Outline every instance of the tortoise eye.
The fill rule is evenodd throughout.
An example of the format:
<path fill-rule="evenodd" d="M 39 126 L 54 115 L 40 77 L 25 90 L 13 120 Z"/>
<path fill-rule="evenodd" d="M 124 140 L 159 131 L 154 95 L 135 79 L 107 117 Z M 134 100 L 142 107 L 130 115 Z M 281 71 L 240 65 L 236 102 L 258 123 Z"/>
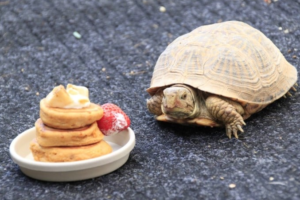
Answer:
<path fill-rule="evenodd" d="M 181 97 L 182 100 L 185 100 L 187 96 L 186 94 L 183 94 Z"/>

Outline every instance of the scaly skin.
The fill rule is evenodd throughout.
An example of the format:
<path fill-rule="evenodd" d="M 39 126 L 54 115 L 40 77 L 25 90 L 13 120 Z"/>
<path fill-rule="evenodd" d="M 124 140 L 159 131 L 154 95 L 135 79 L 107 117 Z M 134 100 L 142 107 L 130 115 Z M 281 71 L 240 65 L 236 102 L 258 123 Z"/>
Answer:
<path fill-rule="evenodd" d="M 161 106 L 163 95 L 163 90 L 158 90 L 155 95 L 151 96 L 153 97 L 149 99 L 147 99 L 147 107 L 149 111 L 150 112 L 155 115 L 159 116 L 159 115 L 163 114 L 162 111 Z"/>
<path fill-rule="evenodd" d="M 242 106 L 237 103 L 224 98 L 225 99 L 215 96 L 209 96 L 206 100 L 206 105 L 208 110 L 215 119 L 224 123 L 226 127 L 226 134 L 230 139 L 233 133 L 233 135 L 237 138 L 238 138 L 238 134 L 237 136 L 238 131 L 244 132 L 242 128 L 242 125 L 246 125 L 241 114 L 243 114 L 244 110 L 243 110 Z"/>
<path fill-rule="evenodd" d="M 226 134 L 230 139 L 233 134 L 237 139 L 239 131 L 243 132 L 242 126 L 245 125 L 242 115 L 245 114 L 242 106 L 238 103 L 229 99 L 205 93 L 188 86 L 178 84 L 167 88 L 158 90 L 155 95 L 153 95 L 151 99 L 147 100 L 147 106 L 149 111 L 153 114 L 157 116 L 156 120 L 180 123 L 195 124 L 209 126 L 217 126 L 224 124 L 226 128 Z"/>

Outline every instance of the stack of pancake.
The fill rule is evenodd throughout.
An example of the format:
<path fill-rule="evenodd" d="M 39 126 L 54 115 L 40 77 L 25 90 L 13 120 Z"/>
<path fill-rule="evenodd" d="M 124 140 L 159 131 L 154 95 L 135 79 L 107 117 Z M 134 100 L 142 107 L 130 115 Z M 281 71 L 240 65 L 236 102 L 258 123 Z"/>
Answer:
<path fill-rule="evenodd" d="M 100 105 L 90 103 L 88 97 L 88 91 L 85 87 L 68 84 L 67 89 L 66 89 L 61 85 L 54 88 L 48 96 L 40 101 L 40 119 L 37 120 L 35 124 L 36 132 L 36 138 L 31 142 L 30 146 L 33 156 L 36 161 L 51 162 L 63 162 L 83 160 L 101 156 L 112 152 L 111 146 L 103 140 L 104 136 L 99 129 L 96 121 L 102 118 L 103 114 L 103 111 Z"/>

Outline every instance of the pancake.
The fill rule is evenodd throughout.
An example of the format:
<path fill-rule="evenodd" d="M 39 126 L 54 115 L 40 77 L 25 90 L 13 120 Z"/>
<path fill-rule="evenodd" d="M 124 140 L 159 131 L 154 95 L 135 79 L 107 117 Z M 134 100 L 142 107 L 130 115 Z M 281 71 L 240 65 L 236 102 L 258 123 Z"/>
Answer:
<path fill-rule="evenodd" d="M 108 143 L 103 140 L 100 141 L 100 142 L 89 145 L 74 147 L 43 147 L 38 144 L 36 140 L 33 140 L 30 145 L 30 148 L 34 158 L 36 161 L 49 162 L 67 162 L 84 160 L 93 158 L 101 156 L 108 154 L 112 152 L 112 148 Z"/>
<path fill-rule="evenodd" d="M 89 125 L 102 118 L 103 114 L 103 110 L 100 105 L 95 104 L 90 102 L 90 106 L 78 109 L 72 108 L 62 108 L 50 107 L 46 105 L 45 98 L 40 101 L 40 117 L 44 124 L 50 127 L 58 129 L 69 129 L 80 128 Z"/>
<path fill-rule="evenodd" d="M 47 126 L 43 123 L 41 119 L 38 119 L 35 124 L 36 132 L 36 138 L 39 145 L 44 147 L 65 146 L 79 146 L 91 144 L 99 142 L 103 139 L 104 136 L 98 127 L 97 122 L 94 122 L 93 124 L 86 126 L 82 128 L 72 129 L 55 129 Z"/>

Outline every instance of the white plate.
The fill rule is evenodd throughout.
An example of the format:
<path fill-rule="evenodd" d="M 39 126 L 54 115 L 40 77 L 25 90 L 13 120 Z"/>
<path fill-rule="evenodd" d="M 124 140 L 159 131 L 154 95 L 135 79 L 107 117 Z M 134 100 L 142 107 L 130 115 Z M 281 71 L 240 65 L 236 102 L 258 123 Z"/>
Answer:
<path fill-rule="evenodd" d="M 36 179 L 48 181 L 55 181 L 59 182 L 66 181 L 74 181 L 87 179 L 97 177 L 111 172 L 122 166 L 128 159 L 129 155 L 135 144 L 135 135 L 132 129 L 130 128 L 112 136 L 108 136 L 103 139 L 113 147 L 113 152 L 109 154 L 100 157 L 74 162 L 62 162 L 56 163 L 35 161 L 29 148 L 31 141 L 35 138 L 36 134 L 35 128 L 31 128 L 18 135 L 12 142 L 10 146 L 10 154 L 14 162 L 19 165 L 22 172 L 28 176 Z"/>

